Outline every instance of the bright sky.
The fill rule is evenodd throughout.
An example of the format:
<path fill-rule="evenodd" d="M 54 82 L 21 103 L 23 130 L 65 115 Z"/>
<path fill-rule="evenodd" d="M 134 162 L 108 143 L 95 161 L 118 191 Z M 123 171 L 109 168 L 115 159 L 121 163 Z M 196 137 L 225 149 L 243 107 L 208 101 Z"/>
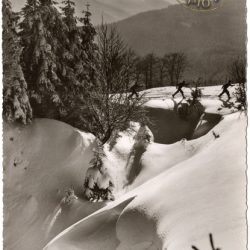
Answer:
<path fill-rule="evenodd" d="M 81 11 L 85 8 L 86 3 L 89 2 L 91 6 L 91 11 L 93 16 L 92 20 L 94 24 L 100 24 L 103 15 L 105 22 L 114 22 L 123 19 L 141 12 L 143 12 L 155 9 L 161 9 L 166 7 L 170 4 L 176 4 L 178 0 L 75 0 L 76 4 L 77 14 L 79 15 Z M 25 0 L 11 0 L 13 4 L 13 9 L 16 11 L 20 10 L 24 6 Z M 60 3 L 61 1 L 57 1 Z"/>

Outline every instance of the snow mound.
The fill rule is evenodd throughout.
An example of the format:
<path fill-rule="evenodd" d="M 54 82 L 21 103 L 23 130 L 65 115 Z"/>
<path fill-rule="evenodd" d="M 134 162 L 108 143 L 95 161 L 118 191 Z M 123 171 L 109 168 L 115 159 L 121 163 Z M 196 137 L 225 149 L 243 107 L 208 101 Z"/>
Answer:
<path fill-rule="evenodd" d="M 4 227 L 4 243 L 7 249 L 29 250 L 41 249 L 48 240 L 75 222 L 87 215 L 100 208 L 101 205 L 90 206 L 87 202 L 81 199 L 75 200 L 71 206 L 66 206 L 61 203 L 65 195 L 65 191 L 69 188 L 73 188 L 77 196 L 82 193 L 84 177 L 89 162 L 92 157 L 92 149 L 94 146 L 94 135 L 81 132 L 61 122 L 45 119 L 34 120 L 31 126 L 23 126 L 4 124 L 4 160 L 3 164 L 4 170 Z M 69 215 L 69 209 L 73 211 Z M 51 223 L 54 219 L 55 223 Z"/>
<path fill-rule="evenodd" d="M 188 250 L 193 245 L 200 249 L 209 249 L 208 233 L 213 233 L 216 246 L 222 249 L 245 249 L 246 241 L 245 199 L 246 195 L 245 156 L 245 140 L 246 118 L 244 113 L 236 112 L 235 106 L 228 102 L 213 99 L 210 95 L 219 92 L 221 87 L 204 89 L 205 97 L 199 101 L 203 112 L 192 110 L 187 118 L 185 114 L 188 102 L 178 99 L 167 99 L 159 94 L 170 95 L 173 88 L 146 90 L 146 96 L 155 98 L 145 104 L 154 123 L 148 127 L 133 123 L 127 131 L 120 132 L 103 147 L 103 173 L 89 168 L 94 155 L 94 149 L 98 148 L 93 135 L 79 131 L 64 123 L 46 119 L 35 120 L 32 125 L 26 126 L 4 124 L 4 208 L 5 218 L 4 243 L 6 248 L 16 250 L 40 250 L 48 243 L 44 250 L 78 250 L 82 249 L 95 250 L 140 250 L 175 249 Z M 93 189 L 97 183 L 99 188 L 106 189 L 112 179 L 116 200 L 108 203 L 90 203 L 83 196 L 83 186 L 86 175 Z"/>
<path fill-rule="evenodd" d="M 87 186 L 87 194 L 85 195 L 92 199 L 91 196 L 95 197 L 95 190 L 101 195 L 104 191 L 104 198 L 106 190 L 107 194 L 108 197 L 111 189 L 112 193 L 111 199 L 115 196 L 116 198 L 125 193 L 127 189 L 126 187 L 134 181 L 141 171 L 141 158 L 149 145 L 153 143 L 154 137 L 152 133 L 147 126 L 141 126 L 137 123 L 131 123 L 131 127 L 127 130 L 119 133 L 112 139 L 104 145 L 103 151 L 103 155 L 101 158 L 102 164 L 101 170 L 96 167 L 92 167 L 88 169 L 86 178 Z"/>
<path fill-rule="evenodd" d="M 116 201 L 72 226 L 60 234 L 43 249 L 50 250 L 56 250 L 60 249 L 69 250 L 91 249 L 128 250 L 163 249 L 174 250 L 179 249 L 188 250 L 193 245 L 200 249 L 209 249 L 209 233 L 213 234 L 217 247 L 230 250 L 239 249 L 246 249 L 246 200 L 245 149 L 246 145 L 245 140 L 246 118 L 243 114 L 238 113 L 226 116 L 213 130 L 220 137 L 215 137 L 212 131 L 196 140 L 184 141 L 171 145 L 165 145 L 155 144 L 149 145 L 148 150 L 145 154 L 144 169 L 138 176 L 145 175 L 143 184 L 133 189 Z M 170 159 L 169 163 L 164 160 L 170 156 L 169 152 L 173 152 L 180 147 L 184 148 L 179 160 Z M 149 176 L 155 166 L 159 171 L 157 175 L 145 182 L 145 176 Z M 154 157 L 155 164 L 147 161 L 147 153 L 152 155 L 157 153 L 159 157 Z"/>

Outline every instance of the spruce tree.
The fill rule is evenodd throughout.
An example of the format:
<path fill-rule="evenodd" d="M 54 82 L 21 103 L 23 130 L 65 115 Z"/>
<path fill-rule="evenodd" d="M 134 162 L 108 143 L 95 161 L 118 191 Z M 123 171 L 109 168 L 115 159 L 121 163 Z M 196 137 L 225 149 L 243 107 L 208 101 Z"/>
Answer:
<path fill-rule="evenodd" d="M 98 51 L 98 47 L 96 43 L 94 41 L 97 34 L 96 30 L 91 22 L 91 13 L 89 8 L 90 6 L 88 3 L 86 6 L 86 10 L 83 11 L 84 17 L 78 19 L 82 25 L 82 26 L 79 27 L 81 36 L 81 43 L 83 48 L 86 53 L 88 60 L 88 69 L 90 81 L 92 83 L 92 87 L 95 87 L 96 85 L 95 73 L 96 69 L 96 62 Z"/>
<path fill-rule="evenodd" d="M 97 33 L 94 27 L 91 22 L 91 13 L 89 8 L 90 6 L 88 3 L 86 6 L 86 10 L 81 11 L 84 15 L 84 17 L 79 18 L 79 22 L 80 21 L 82 25 L 81 30 L 83 31 L 82 34 L 82 44 L 88 52 L 92 52 L 97 50 L 97 46 L 94 42 L 94 39 L 97 34 Z"/>
<path fill-rule="evenodd" d="M 70 0 L 63 0 L 62 3 L 65 6 L 61 7 L 61 11 L 62 10 L 64 16 L 64 20 L 69 30 L 68 31 L 71 36 L 71 32 L 76 31 L 77 18 L 75 16 L 75 2 Z M 74 33 L 72 33 L 72 38 L 74 37 Z"/>
<path fill-rule="evenodd" d="M 12 11 L 11 6 L 9 0 L 3 0 L 3 20 L 3 65 L 3 117 L 9 121 L 19 121 L 25 124 L 31 121 L 32 117 L 32 111 L 27 93 L 27 86 L 20 63 L 20 59 L 21 49 L 16 29 L 18 19 L 18 15 Z"/>
<path fill-rule="evenodd" d="M 91 14 L 87 8 L 87 11 L 83 11 L 84 16 L 79 18 L 75 14 L 75 5 L 74 1 L 70 0 L 64 0 L 61 9 L 63 13 L 63 19 L 67 26 L 68 31 L 67 32 L 68 42 L 69 40 L 68 53 L 72 56 L 65 58 L 64 63 L 65 67 L 72 69 L 71 74 L 72 75 L 68 74 L 65 80 L 67 82 L 73 86 L 73 92 L 67 94 L 69 99 L 74 101 L 67 105 L 70 110 L 69 114 L 66 118 L 65 121 L 79 128 L 83 128 L 82 124 L 81 113 L 84 105 L 84 101 L 87 97 L 90 91 L 94 88 L 95 84 L 94 76 L 95 68 L 95 61 L 97 50 L 97 46 L 94 42 L 94 38 L 96 34 L 95 28 L 92 25 L 90 19 Z"/>
<path fill-rule="evenodd" d="M 66 50 L 65 56 L 62 60 L 65 68 L 68 73 L 64 79 L 64 80 L 68 85 L 72 85 L 72 92 L 69 91 L 67 95 L 69 99 L 74 99 L 75 101 L 83 98 L 87 91 L 90 84 L 89 71 L 89 64 L 90 64 L 86 47 L 84 47 L 85 42 L 82 41 L 85 39 L 85 33 L 83 34 L 83 29 L 76 24 L 78 19 L 75 15 L 75 5 L 74 1 L 69 0 L 65 0 L 62 2 L 65 6 L 61 7 L 63 14 L 63 20 L 67 26 L 67 30 L 66 34 L 67 38 L 67 44 L 65 44 Z M 75 109 L 77 104 L 70 105 Z"/>
<path fill-rule="evenodd" d="M 67 109 L 65 104 L 63 101 L 64 96 L 70 86 L 68 86 L 63 82 L 64 78 L 68 73 L 63 66 L 62 59 L 65 55 L 65 45 L 67 42 L 67 38 L 65 34 L 67 29 L 62 19 L 61 15 L 55 6 L 56 1 L 46 0 L 28 0 L 22 10 L 23 19 L 20 25 L 20 34 L 23 48 L 22 57 L 22 61 L 24 72 L 28 85 L 31 103 L 36 117 L 40 117 L 55 118 L 59 119 L 67 114 Z"/>
<path fill-rule="evenodd" d="M 22 42 L 24 49 L 22 55 L 22 61 L 25 75 L 27 78 L 28 85 L 30 92 L 30 97 L 35 116 L 40 117 L 44 117 L 58 119 L 67 122 L 74 126 L 77 122 L 73 119 L 78 119 L 77 123 L 81 123 L 76 113 L 81 103 L 89 88 L 91 80 L 91 62 L 93 54 L 87 50 L 94 49 L 94 28 L 89 24 L 92 28 L 90 36 L 84 24 L 78 27 L 75 14 L 75 4 L 73 0 L 64 0 L 61 8 L 62 12 L 61 14 L 55 6 L 56 2 L 49 0 L 27 0 L 25 7 L 22 9 L 23 19 L 20 25 Z M 87 39 L 85 37 L 92 37 Z"/>

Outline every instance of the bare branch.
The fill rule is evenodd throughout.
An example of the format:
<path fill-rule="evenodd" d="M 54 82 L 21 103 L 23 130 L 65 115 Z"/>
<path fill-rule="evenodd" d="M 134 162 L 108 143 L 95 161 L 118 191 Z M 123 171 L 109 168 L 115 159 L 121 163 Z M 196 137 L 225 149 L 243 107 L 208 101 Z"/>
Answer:
<path fill-rule="evenodd" d="M 146 120 L 145 115 L 145 111 L 142 106 L 144 103 L 144 95 L 141 95 L 137 98 L 130 98 L 128 91 L 133 83 L 134 84 L 136 78 L 135 61 L 136 60 L 135 55 L 132 50 L 130 50 L 121 38 L 114 27 L 109 28 L 104 24 L 100 26 L 98 34 L 98 45 L 99 49 L 97 58 L 96 59 L 96 70 L 95 74 L 96 84 L 95 88 L 91 90 L 85 101 L 84 105 L 88 106 L 88 112 L 82 115 L 87 122 L 86 123 L 87 129 L 96 135 L 96 136 L 103 144 L 108 141 L 115 131 L 121 131 L 127 129 L 131 121 L 135 121 L 142 122 Z"/>

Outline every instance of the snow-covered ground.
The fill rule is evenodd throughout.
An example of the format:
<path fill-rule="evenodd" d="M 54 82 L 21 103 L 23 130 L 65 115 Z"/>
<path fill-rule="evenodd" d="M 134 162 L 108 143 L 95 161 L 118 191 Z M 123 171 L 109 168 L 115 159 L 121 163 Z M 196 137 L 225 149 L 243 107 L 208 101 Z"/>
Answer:
<path fill-rule="evenodd" d="M 192 116 L 187 120 L 178 117 L 178 104 L 185 102 L 178 97 L 174 100 L 170 98 L 175 88 L 160 88 L 144 91 L 149 101 L 145 104 L 155 124 L 149 127 L 153 133 L 137 124 L 131 124 L 131 131 L 122 132 L 112 147 L 105 145 L 104 149 L 106 156 L 104 164 L 114 181 L 116 201 L 107 203 L 90 203 L 81 196 L 84 179 L 95 145 L 94 136 L 79 131 L 63 123 L 45 119 L 37 120 L 29 127 L 5 126 L 4 133 L 4 177 L 5 229 L 4 236 L 6 249 L 31 250 L 41 249 L 52 250 L 105 250 L 147 250 L 167 249 L 172 250 L 185 250 L 195 246 L 199 249 L 210 250 L 209 233 L 213 234 L 216 247 L 223 249 L 246 249 L 246 143 L 245 139 L 246 129 L 246 115 L 237 111 L 233 104 L 216 98 L 221 87 L 204 87 L 204 96 L 201 101 L 204 111 L 201 117 Z M 78 199 L 69 204 L 62 203 L 67 188 L 73 188 Z M 151 136 L 149 142 L 142 141 L 145 131 Z M 185 93 L 190 96 L 188 88 Z"/>

